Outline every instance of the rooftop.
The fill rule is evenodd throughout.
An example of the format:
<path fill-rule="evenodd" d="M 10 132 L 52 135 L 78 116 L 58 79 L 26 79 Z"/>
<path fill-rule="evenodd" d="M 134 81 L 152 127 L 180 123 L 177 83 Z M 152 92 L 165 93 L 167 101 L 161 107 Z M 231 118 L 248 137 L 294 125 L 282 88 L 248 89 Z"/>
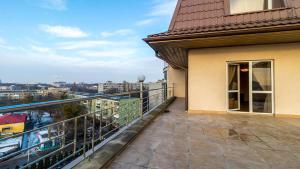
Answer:
<path fill-rule="evenodd" d="M 176 36 L 193 34 L 200 33 L 220 32 L 224 31 L 233 30 L 246 30 L 250 28 L 253 29 L 275 26 L 298 25 L 300 22 L 300 6 L 298 2 L 291 0 L 287 0 L 287 3 L 285 7 L 277 8 L 274 9 L 234 14 L 229 14 L 227 8 L 229 8 L 227 0 L 206 0 L 202 1 L 188 0 L 179 0 L 176 8 L 168 31 L 166 32 L 150 35 L 148 38 L 150 39 L 171 37 L 175 38 Z M 265 31 L 269 31 L 268 29 Z"/>
<path fill-rule="evenodd" d="M 247 168 L 262 168 L 266 169 L 271 168 L 300 168 L 300 119 L 293 119 L 285 118 L 279 119 L 268 116 L 250 115 L 187 115 L 184 110 L 184 100 L 178 99 L 169 108 L 170 112 L 157 117 L 155 121 L 138 136 L 136 140 L 129 145 L 112 163 L 109 168 L 111 169 L 128 168 L 140 168 L 161 169 L 178 168 L 183 169 L 216 168 L 220 169 Z"/>
<path fill-rule="evenodd" d="M 27 115 L 25 114 L 5 114 L 1 116 L 0 117 L 0 125 L 9 124 L 20 123 L 24 123 L 26 120 Z"/>

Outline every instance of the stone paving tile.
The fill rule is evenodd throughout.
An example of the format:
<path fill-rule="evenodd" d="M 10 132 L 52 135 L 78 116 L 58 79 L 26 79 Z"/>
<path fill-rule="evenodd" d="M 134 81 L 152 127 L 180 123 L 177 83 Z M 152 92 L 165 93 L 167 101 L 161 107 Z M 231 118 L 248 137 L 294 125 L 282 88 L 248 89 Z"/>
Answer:
<path fill-rule="evenodd" d="M 145 167 L 136 165 L 123 163 L 113 162 L 110 167 L 112 169 L 148 169 Z"/>
<path fill-rule="evenodd" d="M 207 169 L 300 169 L 300 119 L 276 118 L 266 116 L 246 115 L 187 115 L 184 110 L 184 100 L 178 99 L 170 107 L 170 113 L 163 114 L 157 118 L 130 144 L 126 150 L 117 157 L 109 168 L 112 169 Z"/>

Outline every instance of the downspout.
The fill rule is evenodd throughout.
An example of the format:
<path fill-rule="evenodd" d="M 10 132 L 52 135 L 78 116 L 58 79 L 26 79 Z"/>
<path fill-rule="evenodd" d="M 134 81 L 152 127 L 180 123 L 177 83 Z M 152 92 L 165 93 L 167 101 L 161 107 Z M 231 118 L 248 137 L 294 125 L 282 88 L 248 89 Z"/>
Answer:
<path fill-rule="evenodd" d="M 185 96 L 186 94 L 185 99 L 185 110 L 188 111 L 189 109 L 189 100 L 188 102 L 189 98 L 189 93 L 188 89 L 189 83 L 189 72 L 188 74 L 189 66 L 189 59 L 187 58 L 187 69 L 185 71 Z M 187 55 L 188 58 L 189 57 L 189 53 L 187 49 L 186 51 Z"/>

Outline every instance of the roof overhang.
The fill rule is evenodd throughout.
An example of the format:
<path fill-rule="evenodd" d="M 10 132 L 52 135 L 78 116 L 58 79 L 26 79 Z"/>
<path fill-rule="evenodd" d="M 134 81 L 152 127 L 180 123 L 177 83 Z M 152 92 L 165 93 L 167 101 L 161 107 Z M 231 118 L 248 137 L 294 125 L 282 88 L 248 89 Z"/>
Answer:
<path fill-rule="evenodd" d="M 151 37 L 144 39 L 155 51 L 158 57 L 170 64 L 173 68 L 180 69 L 188 69 L 188 50 L 191 49 L 212 48 L 217 47 L 230 47 L 234 46 L 255 45 L 271 44 L 300 42 L 300 24 L 296 25 L 290 25 L 278 27 L 257 28 L 241 30 L 237 31 L 236 30 L 228 31 L 212 32 L 189 34 L 180 35 L 157 37 Z"/>

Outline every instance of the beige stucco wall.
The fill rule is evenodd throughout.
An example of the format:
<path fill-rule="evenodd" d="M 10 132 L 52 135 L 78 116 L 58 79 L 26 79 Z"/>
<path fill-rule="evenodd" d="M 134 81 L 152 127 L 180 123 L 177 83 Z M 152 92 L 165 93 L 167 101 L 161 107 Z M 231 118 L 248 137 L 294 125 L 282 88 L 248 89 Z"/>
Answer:
<path fill-rule="evenodd" d="M 226 111 L 226 61 L 252 60 L 269 59 L 274 59 L 275 93 L 275 114 L 300 114 L 300 43 L 294 43 L 292 44 L 264 45 L 258 46 L 229 47 L 225 48 L 197 49 L 189 51 L 189 108 L 190 112 L 196 112 L 200 110 L 219 111 Z"/>
<path fill-rule="evenodd" d="M 183 70 L 173 69 L 173 68 L 169 66 L 167 72 L 167 81 L 168 87 L 172 87 L 174 84 L 174 96 L 179 97 L 185 97 L 185 71 Z M 169 91 L 168 95 L 172 94 Z"/>

